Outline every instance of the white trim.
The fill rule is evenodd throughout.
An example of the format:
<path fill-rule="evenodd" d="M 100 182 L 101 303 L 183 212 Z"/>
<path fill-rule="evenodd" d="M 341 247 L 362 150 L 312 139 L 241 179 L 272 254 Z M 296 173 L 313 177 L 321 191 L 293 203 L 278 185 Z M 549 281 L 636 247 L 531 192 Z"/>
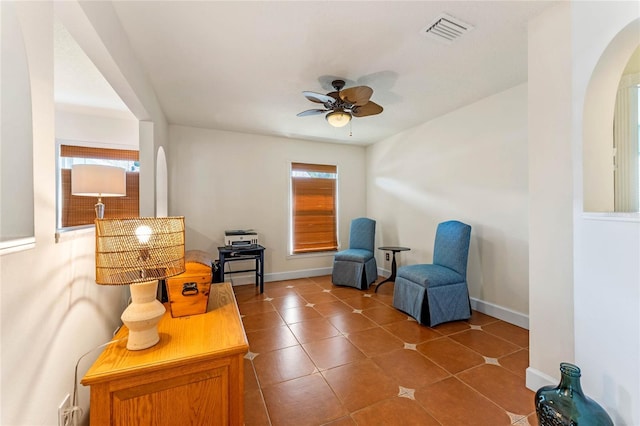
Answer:
<path fill-rule="evenodd" d="M 61 155 L 60 157 L 61 145 L 75 146 L 82 147 L 102 149 L 110 149 L 126 151 L 138 151 L 140 154 L 139 143 L 136 145 L 121 144 L 116 142 L 95 142 L 84 140 L 79 140 L 60 138 L 55 138 L 56 147 L 55 158 L 56 201 L 55 209 L 56 215 L 56 242 L 59 242 L 60 235 L 68 230 L 74 231 L 77 226 L 63 227 L 61 225 L 62 220 L 61 213 L 63 199 L 62 188 L 60 163 Z M 82 226 L 95 226 L 93 225 L 79 225 Z M 139 188 L 139 193 L 141 192 Z"/>
<path fill-rule="evenodd" d="M 287 254 L 286 257 L 287 260 L 304 258 L 319 257 L 332 257 L 338 252 L 336 251 L 323 251 L 319 252 L 311 252 L 305 253 L 291 254 Z"/>
<path fill-rule="evenodd" d="M 616 221 L 625 222 L 640 222 L 640 212 L 583 212 L 582 215 L 583 219 L 588 220 Z"/>
<path fill-rule="evenodd" d="M 540 371 L 529 366 L 526 370 L 526 382 L 525 384 L 527 388 L 535 392 L 539 389 L 544 386 L 556 384 L 558 383 L 558 379 L 556 379 L 543 373 Z"/>
<path fill-rule="evenodd" d="M 381 277 L 388 277 L 391 275 L 391 271 L 383 268 L 382 267 L 378 267 L 377 270 L 378 276 Z"/>
<path fill-rule="evenodd" d="M 483 313 L 528 330 L 529 328 L 529 319 L 528 315 L 488 302 L 474 298 L 470 298 L 472 309 L 477 311 Z"/>
<path fill-rule="evenodd" d="M 339 165 L 337 162 L 333 163 L 329 163 L 313 161 L 295 160 L 287 159 L 288 166 L 287 170 L 288 190 L 288 233 L 286 257 L 291 258 L 313 254 L 315 253 L 303 253 L 297 254 L 293 253 L 293 196 L 292 163 L 298 163 L 331 166 L 336 167 L 335 187 L 336 191 L 334 201 L 336 209 L 335 219 L 337 248 L 333 251 L 319 252 L 321 256 L 325 255 L 329 255 L 333 256 L 337 251 L 340 251 L 340 236 L 339 232 L 340 224 L 340 210 L 339 212 L 340 204 L 340 192 Z"/>
<path fill-rule="evenodd" d="M 55 242 L 60 243 L 77 239 L 78 238 L 82 238 L 88 236 L 88 235 L 95 236 L 95 225 L 83 225 L 76 227 L 71 227 L 58 229 L 55 234 Z"/>
<path fill-rule="evenodd" d="M 529 330 L 529 319 L 528 315 L 488 302 L 475 298 L 470 298 L 471 305 L 472 309 L 525 329 Z M 378 267 L 378 275 L 382 277 L 390 277 L 391 271 L 380 267 Z"/>
<path fill-rule="evenodd" d="M 269 282 L 305 278 L 317 276 L 331 275 L 332 271 L 332 267 L 327 267 L 323 268 L 311 269 L 266 274 L 264 279 L 265 283 Z M 240 275 L 236 274 L 225 274 L 225 281 L 231 281 L 233 286 L 245 285 L 250 284 L 255 284 L 255 274 L 251 272 L 249 273 Z"/>
<path fill-rule="evenodd" d="M 474 298 L 470 298 L 472 309 L 525 329 L 529 330 L 529 319 L 528 315 L 488 302 Z M 329 275 L 332 273 L 332 267 L 326 267 L 322 268 L 272 273 L 265 273 L 265 283 L 275 281 L 279 281 Z M 232 282 L 234 286 L 251 284 L 255 284 L 255 274 L 251 272 L 241 275 L 235 274 L 226 274 L 225 279 Z M 379 267 L 378 272 L 378 276 L 385 277 L 390 275 L 390 271 Z"/>
<path fill-rule="evenodd" d="M 474 298 L 470 298 L 472 309 L 525 329 L 529 330 L 529 319 L 528 315 L 488 302 Z M 265 274 L 265 282 L 278 281 L 311 277 L 316 276 L 330 275 L 332 272 L 332 267 L 321 268 Z M 228 278 L 234 285 L 243 285 L 255 283 L 255 274 L 251 273 L 240 275 L 230 274 Z M 383 268 L 378 267 L 378 276 L 383 277 L 388 277 L 391 272 Z"/>
<path fill-rule="evenodd" d="M 0 242 L 0 255 L 3 255 L 35 248 L 35 237 L 25 237 L 27 238 L 22 238 L 10 240 L 4 242 Z"/>
<path fill-rule="evenodd" d="M 618 89 L 622 89 L 629 88 L 640 85 L 640 73 L 635 73 L 633 74 L 627 74 L 622 76 L 619 84 Z"/>
<path fill-rule="evenodd" d="M 59 138 L 55 138 L 56 146 L 56 160 L 58 159 L 61 145 L 77 146 L 82 147 L 92 148 L 109 149 L 124 150 L 133 151 L 139 151 L 139 144 L 137 145 L 122 143 L 115 142 L 111 142 L 89 141 L 85 139 L 77 139 Z"/>

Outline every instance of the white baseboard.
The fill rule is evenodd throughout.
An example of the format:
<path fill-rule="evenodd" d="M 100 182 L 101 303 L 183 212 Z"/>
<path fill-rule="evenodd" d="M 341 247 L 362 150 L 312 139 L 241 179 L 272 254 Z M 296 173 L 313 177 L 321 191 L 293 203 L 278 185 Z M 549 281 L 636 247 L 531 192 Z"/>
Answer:
<path fill-rule="evenodd" d="M 526 368 L 526 387 L 531 390 L 535 392 L 540 388 L 544 386 L 558 384 L 558 379 L 554 378 L 543 373 L 538 370 L 531 367 Z"/>
<path fill-rule="evenodd" d="M 528 315 L 497 305 L 475 298 L 470 298 L 471 305 L 472 309 L 499 319 L 522 328 L 529 329 L 529 319 Z M 391 275 L 391 271 L 378 267 L 378 275 L 387 277 Z"/>
<path fill-rule="evenodd" d="M 529 319 L 527 315 L 484 301 L 475 298 L 471 298 L 471 305 L 473 310 L 489 315 L 525 329 L 529 329 Z M 332 267 L 327 267 L 323 268 L 318 268 L 265 274 L 265 282 L 279 281 L 304 278 L 318 276 L 331 275 L 332 271 Z M 240 274 L 227 274 L 226 279 L 231 281 L 234 286 L 240 285 L 255 284 L 255 273 Z M 392 273 L 384 268 L 378 268 L 378 275 L 386 277 Z"/>
<path fill-rule="evenodd" d="M 332 271 L 332 267 L 327 267 L 323 268 L 319 268 L 284 272 L 272 273 L 265 273 L 265 282 L 278 281 L 311 277 L 318 276 L 331 275 Z M 225 278 L 232 282 L 232 285 L 240 285 L 255 284 L 255 274 L 253 273 L 241 274 L 243 275 L 231 274 L 227 274 Z M 391 272 L 389 270 L 378 268 L 378 272 L 379 276 L 389 276 Z"/>
<path fill-rule="evenodd" d="M 522 313 L 517 312 L 507 308 L 474 298 L 471 298 L 471 305 L 474 310 L 499 319 L 522 328 L 529 329 L 529 316 Z"/>
<path fill-rule="evenodd" d="M 305 278 L 317 276 L 331 275 L 332 271 L 332 267 L 328 267 L 324 268 L 320 268 L 274 273 L 265 273 L 264 279 L 265 283 L 269 282 Z M 246 274 L 226 274 L 225 279 L 230 280 L 234 286 L 240 285 L 255 284 L 255 273 L 248 273 Z"/>

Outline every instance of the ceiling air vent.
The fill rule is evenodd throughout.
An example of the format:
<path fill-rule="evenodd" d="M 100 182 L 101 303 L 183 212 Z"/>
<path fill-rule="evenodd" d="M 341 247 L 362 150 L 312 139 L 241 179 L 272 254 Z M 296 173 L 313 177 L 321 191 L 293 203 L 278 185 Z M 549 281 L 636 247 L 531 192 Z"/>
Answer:
<path fill-rule="evenodd" d="M 442 13 L 431 24 L 424 28 L 421 32 L 425 36 L 433 38 L 444 43 L 451 44 L 463 35 L 474 28 L 473 26 L 447 14 Z"/>

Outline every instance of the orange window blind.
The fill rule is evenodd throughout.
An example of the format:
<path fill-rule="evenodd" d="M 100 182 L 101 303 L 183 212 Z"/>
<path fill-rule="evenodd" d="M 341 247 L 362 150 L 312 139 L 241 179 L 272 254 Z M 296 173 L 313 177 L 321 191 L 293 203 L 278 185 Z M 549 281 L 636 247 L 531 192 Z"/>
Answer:
<path fill-rule="evenodd" d="M 60 145 L 60 157 L 90 158 L 93 159 L 120 160 L 124 160 L 139 161 L 139 151 L 133 150 L 109 149 L 67 145 Z"/>
<path fill-rule="evenodd" d="M 62 206 L 60 210 L 60 227 L 69 227 L 93 224 L 96 216 L 94 208 L 98 197 L 75 196 L 71 194 L 71 169 L 60 168 L 60 185 Z M 126 196 L 120 197 L 106 197 L 102 198 L 105 208 L 104 218 L 120 218 L 139 217 L 139 172 L 126 172 Z M 60 157 L 87 158 L 93 159 L 138 161 L 139 151 L 131 150 L 108 149 L 65 145 L 60 145 Z"/>
<path fill-rule="evenodd" d="M 292 163 L 291 183 L 292 190 L 293 254 L 337 250 L 337 205 L 336 201 L 337 187 L 337 165 L 322 165 L 302 163 Z"/>

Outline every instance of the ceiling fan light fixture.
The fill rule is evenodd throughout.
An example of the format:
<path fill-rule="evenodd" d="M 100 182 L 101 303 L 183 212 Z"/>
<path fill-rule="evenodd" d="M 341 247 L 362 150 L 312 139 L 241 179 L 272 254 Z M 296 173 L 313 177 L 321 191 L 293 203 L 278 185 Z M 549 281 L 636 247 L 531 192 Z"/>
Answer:
<path fill-rule="evenodd" d="M 329 113 L 325 117 L 327 121 L 331 126 L 339 128 L 339 127 L 343 127 L 349 123 L 352 117 L 352 115 L 348 112 L 340 110 L 336 110 Z"/>

